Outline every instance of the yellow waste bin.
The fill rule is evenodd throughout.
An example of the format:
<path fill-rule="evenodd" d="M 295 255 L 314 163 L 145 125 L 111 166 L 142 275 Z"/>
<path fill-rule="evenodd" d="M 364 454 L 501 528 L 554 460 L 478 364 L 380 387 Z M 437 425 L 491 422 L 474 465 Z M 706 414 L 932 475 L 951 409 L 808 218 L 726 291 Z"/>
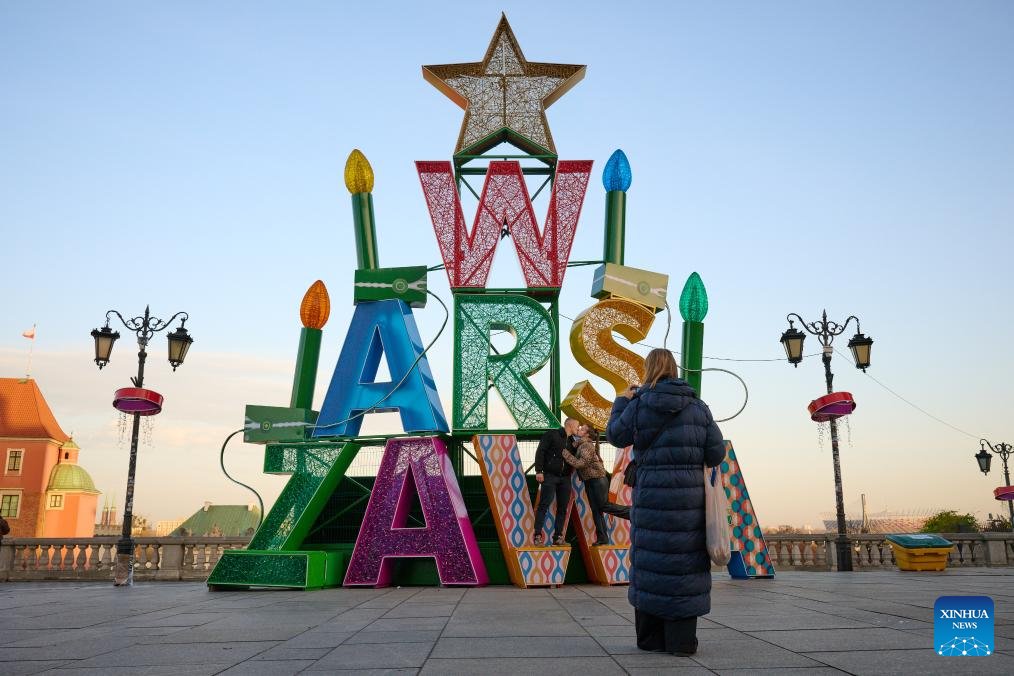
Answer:
<path fill-rule="evenodd" d="M 906 571 L 944 571 L 947 565 L 949 554 L 953 546 L 951 542 L 937 535 L 929 534 L 899 534 L 886 536 L 892 547 L 899 570 Z"/>

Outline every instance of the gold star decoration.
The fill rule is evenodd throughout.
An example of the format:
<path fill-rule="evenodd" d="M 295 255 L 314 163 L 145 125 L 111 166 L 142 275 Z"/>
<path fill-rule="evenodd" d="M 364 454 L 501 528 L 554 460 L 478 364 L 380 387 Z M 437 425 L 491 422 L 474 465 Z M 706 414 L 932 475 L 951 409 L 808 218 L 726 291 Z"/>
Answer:
<path fill-rule="evenodd" d="M 557 154 L 544 111 L 584 77 L 587 66 L 530 62 L 525 59 L 506 17 L 502 15 L 482 62 L 422 66 L 423 77 L 466 111 L 454 154 L 480 154 L 502 142 L 506 141 L 532 154 Z"/>

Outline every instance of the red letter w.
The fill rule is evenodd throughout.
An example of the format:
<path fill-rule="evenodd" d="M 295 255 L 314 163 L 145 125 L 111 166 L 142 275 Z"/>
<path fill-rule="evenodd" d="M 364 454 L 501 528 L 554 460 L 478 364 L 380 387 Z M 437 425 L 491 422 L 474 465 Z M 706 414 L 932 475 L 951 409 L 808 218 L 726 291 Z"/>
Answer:
<path fill-rule="evenodd" d="M 527 286 L 533 288 L 562 286 L 564 276 L 591 170 L 592 161 L 558 161 L 544 231 L 540 232 L 519 163 L 515 161 L 490 161 L 481 198 L 471 232 L 467 230 L 450 161 L 420 162 L 416 163 L 423 190 L 451 287 L 485 287 L 496 247 L 505 226 L 513 237 Z"/>

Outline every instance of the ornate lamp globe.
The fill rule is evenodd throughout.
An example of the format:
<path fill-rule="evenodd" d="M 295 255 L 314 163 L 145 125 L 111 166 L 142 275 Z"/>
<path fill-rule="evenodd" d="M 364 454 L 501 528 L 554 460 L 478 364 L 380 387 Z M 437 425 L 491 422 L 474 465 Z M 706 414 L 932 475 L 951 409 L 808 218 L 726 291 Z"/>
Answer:
<path fill-rule="evenodd" d="M 862 333 L 858 333 L 850 339 L 848 346 L 852 351 L 856 366 L 864 372 L 870 365 L 870 352 L 873 342 L 872 338 L 866 337 Z"/>
<path fill-rule="evenodd" d="M 100 370 L 109 362 L 113 346 L 115 342 L 121 335 L 117 332 L 112 330 L 108 324 L 100 329 L 95 329 L 91 332 L 95 345 L 95 362 L 98 366 Z"/>
<path fill-rule="evenodd" d="M 182 323 L 175 332 L 168 334 L 168 358 L 174 372 L 183 363 L 187 354 L 193 339 L 185 328 Z"/>
<path fill-rule="evenodd" d="M 794 327 L 790 320 L 790 327 L 782 335 L 780 340 L 785 350 L 787 358 L 789 363 L 797 367 L 802 360 L 803 356 L 803 345 L 805 338 L 805 334 Z"/>
<path fill-rule="evenodd" d="M 984 445 L 981 445 L 980 451 L 974 456 L 980 468 L 984 475 L 988 475 L 991 465 L 992 455 L 985 449 Z"/>

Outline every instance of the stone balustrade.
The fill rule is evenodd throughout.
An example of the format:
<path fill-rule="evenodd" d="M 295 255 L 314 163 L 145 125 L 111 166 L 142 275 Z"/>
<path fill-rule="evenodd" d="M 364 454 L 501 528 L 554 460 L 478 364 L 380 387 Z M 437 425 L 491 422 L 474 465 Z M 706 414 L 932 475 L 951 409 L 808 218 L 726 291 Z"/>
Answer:
<path fill-rule="evenodd" d="M 88 538 L 5 538 L 0 549 L 0 581 L 27 580 L 111 580 L 115 561 L 117 537 L 96 537 Z M 251 538 L 193 537 L 135 537 L 134 580 L 205 580 L 225 549 L 243 549 Z"/>
<path fill-rule="evenodd" d="M 780 535 L 765 535 L 770 557 L 777 570 L 834 570 L 836 566 L 833 534 Z M 941 535 L 954 544 L 949 555 L 949 568 L 1014 566 L 1014 533 L 960 533 Z M 897 569 L 892 548 L 885 535 L 850 535 L 853 548 L 853 564 L 855 570 L 874 570 Z"/>
<path fill-rule="evenodd" d="M 111 580 L 118 537 L 72 538 L 8 538 L 0 546 L 0 581 L 31 580 Z M 135 580 L 199 581 L 206 579 L 225 549 L 243 549 L 250 538 L 192 537 L 136 537 L 135 542 Z M 777 571 L 800 570 L 820 571 L 835 570 L 834 534 L 810 534 L 806 535 L 765 535 L 770 555 Z M 967 533 L 942 535 L 955 544 L 950 553 L 949 568 L 1014 566 L 1014 533 Z M 855 570 L 895 570 L 896 566 L 892 549 L 884 535 L 852 535 Z"/>

